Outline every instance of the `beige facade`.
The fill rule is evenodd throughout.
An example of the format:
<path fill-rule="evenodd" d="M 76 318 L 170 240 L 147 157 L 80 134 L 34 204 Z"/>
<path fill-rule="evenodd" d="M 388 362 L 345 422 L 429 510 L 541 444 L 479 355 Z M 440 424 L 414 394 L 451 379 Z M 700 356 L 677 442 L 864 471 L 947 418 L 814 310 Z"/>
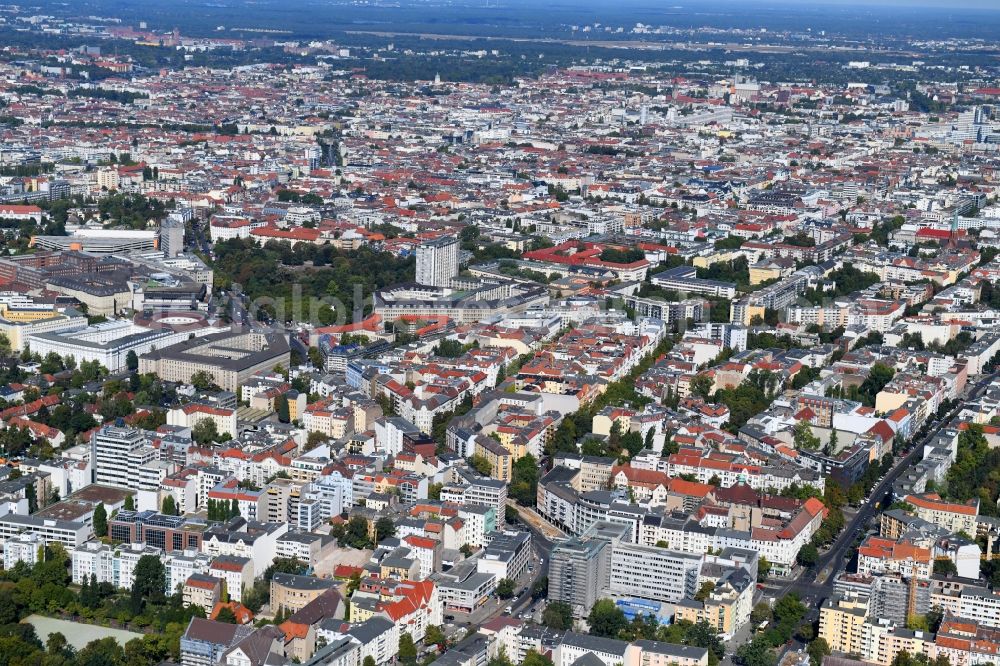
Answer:
<path fill-rule="evenodd" d="M 13 310 L 5 310 L 0 317 L 0 333 L 6 335 L 13 350 L 19 352 L 24 350 L 28 335 L 37 333 L 54 332 L 84 328 L 87 324 L 86 316 L 71 316 L 53 311 L 33 310 L 29 312 L 39 316 L 25 316 L 25 311 Z"/>
<path fill-rule="evenodd" d="M 47 283 L 46 289 L 75 298 L 86 306 L 88 315 L 112 317 L 130 307 L 132 302 L 132 293 L 127 287 L 119 291 L 96 294 L 83 290 L 77 289 L 61 284 Z"/>
<path fill-rule="evenodd" d="M 144 355 L 140 359 L 140 373 L 153 373 L 166 381 L 189 383 L 196 373 L 203 372 L 211 376 L 214 383 L 224 390 L 238 392 L 238 387 L 257 372 L 271 370 L 278 365 L 288 368 L 290 356 L 287 338 L 280 333 L 250 332 L 233 335 L 225 334 L 207 336 L 200 339 L 190 340 Z"/>
<path fill-rule="evenodd" d="M 273 610 L 282 609 L 289 613 L 294 613 L 300 610 L 333 586 L 332 581 L 304 576 L 296 576 L 284 574 L 275 574 L 270 584 L 270 605 Z"/>
<path fill-rule="evenodd" d="M 182 594 L 185 605 L 196 605 L 202 607 L 208 614 L 221 599 L 222 581 L 214 577 L 202 575 L 196 575 L 188 579 L 183 588 Z"/>
<path fill-rule="evenodd" d="M 864 627 L 869 608 L 869 601 L 867 597 L 855 596 L 842 597 L 837 595 L 825 601 L 820 610 L 819 636 L 826 640 L 832 651 L 850 654 L 862 654 L 864 639 Z"/>

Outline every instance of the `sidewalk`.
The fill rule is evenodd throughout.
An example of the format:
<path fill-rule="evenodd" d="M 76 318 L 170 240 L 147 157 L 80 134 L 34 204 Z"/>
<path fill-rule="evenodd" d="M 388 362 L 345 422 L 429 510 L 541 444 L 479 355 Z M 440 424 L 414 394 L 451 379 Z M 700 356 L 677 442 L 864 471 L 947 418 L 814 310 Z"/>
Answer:
<path fill-rule="evenodd" d="M 521 519 L 543 534 L 546 538 L 553 539 L 563 539 L 568 538 L 566 534 L 545 520 L 532 509 L 518 505 L 514 500 L 508 499 L 506 504 L 515 509 L 518 513 Z"/>

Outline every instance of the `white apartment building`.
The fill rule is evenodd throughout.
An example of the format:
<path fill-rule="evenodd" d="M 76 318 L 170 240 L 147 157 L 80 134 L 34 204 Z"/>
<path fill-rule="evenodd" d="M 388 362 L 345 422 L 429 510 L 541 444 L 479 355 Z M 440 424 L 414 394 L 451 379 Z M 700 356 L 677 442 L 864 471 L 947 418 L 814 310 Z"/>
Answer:
<path fill-rule="evenodd" d="M 34 566 L 40 559 L 40 555 L 46 544 L 44 538 L 35 533 L 23 533 L 6 540 L 4 544 L 4 568 L 10 571 L 18 562 L 23 562 L 29 566 Z"/>
<path fill-rule="evenodd" d="M 166 569 L 166 585 L 168 594 L 175 592 L 183 587 L 188 578 L 195 574 L 206 574 L 217 575 L 209 570 L 212 563 L 212 557 L 193 550 L 186 550 L 181 553 L 166 555 L 162 558 Z"/>
<path fill-rule="evenodd" d="M 94 464 L 94 483 L 133 488 L 136 478 L 134 463 L 138 460 L 146 460 L 144 456 L 130 459 L 131 454 L 146 446 L 148 442 L 138 429 L 107 426 L 102 428 L 93 434 L 91 439 L 92 457 Z"/>
<path fill-rule="evenodd" d="M 210 237 L 213 243 L 228 240 L 235 238 L 249 238 L 251 229 L 251 221 L 243 217 L 216 215 L 211 218 L 209 226 L 210 232 Z"/>
<path fill-rule="evenodd" d="M 85 542 L 93 537 L 93 530 L 90 523 L 41 518 L 36 515 L 19 515 L 10 513 L 0 517 L 0 543 L 24 533 L 38 534 L 46 543 L 53 542 L 59 542 L 68 548 L 73 548 Z"/>
<path fill-rule="evenodd" d="M 614 545 L 609 562 L 609 589 L 614 593 L 656 601 L 674 602 L 687 597 L 693 597 L 697 590 L 697 585 L 702 563 L 702 555 L 673 551 L 667 549 L 620 542 Z"/>
<path fill-rule="evenodd" d="M 168 328 L 152 329 L 137 325 L 129 320 L 103 322 L 79 330 L 30 333 L 27 337 L 27 343 L 32 351 L 44 356 L 52 352 L 62 357 L 72 356 L 78 363 L 84 361 L 95 361 L 114 372 L 125 369 L 129 351 L 140 356 L 154 350 L 169 346 L 188 339 L 189 333 L 184 331 L 175 331 Z"/>
<path fill-rule="evenodd" d="M 329 475 L 317 477 L 303 489 L 303 500 L 316 500 L 319 505 L 319 515 L 322 520 L 327 520 L 342 513 L 346 509 L 353 506 L 353 485 L 350 479 L 345 478 L 340 472 L 334 471 Z"/>
<path fill-rule="evenodd" d="M 114 553 L 112 547 L 97 541 L 89 541 L 70 551 L 71 561 L 71 576 L 74 584 L 80 585 L 94 577 L 99 582 L 115 582 L 115 572 Z"/>
<path fill-rule="evenodd" d="M 445 237 L 421 245 L 416 248 L 416 282 L 420 284 L 439 287 L 449 287 L 452 278 L 458 275 L 459 269 L 458 255 L 459 251 L 459 240 L 455 237 Z"/>

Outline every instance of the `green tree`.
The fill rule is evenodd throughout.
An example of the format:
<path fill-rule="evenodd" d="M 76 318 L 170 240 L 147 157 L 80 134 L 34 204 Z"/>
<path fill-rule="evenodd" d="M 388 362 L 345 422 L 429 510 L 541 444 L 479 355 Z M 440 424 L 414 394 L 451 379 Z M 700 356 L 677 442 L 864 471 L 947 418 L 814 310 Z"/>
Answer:
<path fill-rule="evenodd" d="M 474 455 L 468 459 L 469 465 L 480 474 L 484 476 L 489 476 L 492 472 L 492 466 L 487 458 L 480 455 Z"/>
<path fill-rule="evenodd" d="M 164 498 L 162 503 L 161 512 L 167 515 L 177 515 L 177 509 L 176 502 L 172 494 L 167 494 Z"/>
<path fill-rule="evenodd" d="M 434 353 L 438 356 L 449 358 L 456 358 L 462 355 L 466 351 L 462 343 L 456 340 L 448 339 L 444 339 L 433 349 Z"/>
<path fill-rule="evenodd" d="M 695 601 L 706 601 L 715 588 L 715 583 L 712 581 L 705 581 L 693 597 Z"/>
<path fill-rule="evenodd" d="M 139 360 L 137 355 L 134 350 L 129 350 L 129 351 L 126 357 L 126 366 L 129 371 L 134 373 L 138 371 L 139 365 Z"/>
<path fill-rule="evenodd" d="M 123 510 L 134 511 L 135 509 L 135 504 L 134 495 L 130 494 L 125 499 L 123 503 Z"/>
<path fill-rule="evenodd" d="M 505 647 L 501 647 L 497 655 L 492 658 L 487 662 L 487 666 L 514 666 L 507 654 Z"/>
<path fill-rule="evenodd" d="M 810 423 L 806 420 L 801 420 L 796 423 L 793 429 L 793 439 L 797 449 L 814 451 L 820 447 L 820 441 L 818 437 L 814 435 Z"/>
<path fill-rule="evenodd" d="M 919 614 L 912 614 L 907 616 L 906 623 L 906 627 L 912 631 L 917 631 L 930 632 L 930 625 L 926 616 Z"/>
<path fill-rule="evenodd" d="M 750 614 L 750 623 L 755 628 L 759 626 L 764 622 L 769 622 L 772 617 L 772 611 L 770 606 L 766 601 L 762 601 L 755 605 Z"/>
<path fill-rule="evenodd" d="M 611 599 L 600 599 L 593 606 L 588 616 L 588 624 L 592 635 L 615 638 L 628 624 L 623 612 Z"/>
<path fill-rule="evenodd" d="M 714 379 L 707 374 L 698 374 L 690 382 L 690 391 L 691 393 L 704 399 L 708 399 L 714 385 Z"/>
<path fill-rule="evenodd" d="M 553 666 L 553 661 L 546 656 L 540 654 L 534 650 L 529 650 L 522 661 L 520 666 Z"/>
<path fill-rule="evenodd" d="M 826 640 L 822 637 L 818 637 L 811 642 L 807 647 L 807 653 L 809 657 L 811 666 L 821 666 L 824 656 L 831 654 L 830 648 Z"/>
<path fill-rule="evenodd" d="M 208 390 L 216 387 L 213 376 L 207 372 L 202 370 L 194 373 L 191 377 L 191 385 L 200 390 Z"/>
<path fill-rule="evenodd" d="M 417 650 L 412 637 L 409 633 L 403 633 L 399 639 L 398 658 L 401 663 L 411 665 L 416 663 L 417 655 Z"/>
<path fill-rule="evenodd" d="M 282 394 L 275 399 L 275 409 L 278 419 L 282 423 L 290 423 L 290 413 L 288 400 L 286 395 Z"/>
<path fill-rule="evenodd" d="M 214 419 L 208 418 L 203 418 L 196 423 L 192 429 L 192 437 L 198 444 L 205 445 L 214 442 L 219 441 L 219 434 Z"/>
<path fill-rule="evenodd" d="M 861 385 L 859 389 L 859 396 L 867 406 L 874 406 L 877 394 L 891 381 L 896 371 L 891 367 L 881 363 L 875 363 L 871 368 L 867 377 Z"/>
<path fill-rule="evenodd" d="M 946 558 L 934 559 L 933 572 L 934 574 L 950 576 L 953 575 L 957 575 L 957 570 L 956 566 L 952 560 Z"/>
<path fill-rule="evenodd" d="M 158 556 L 150 555 L 144 555 L 139 558 L 134 571 L 134 581 L 131 593 L 131 604 L 133 612 L 138 613 L 142 611 L 147 602 L 162 603 L 165 597 L 166 574 L 164 565 Z"/>
<path fill-rule="evenodd" d="M 230 624 L 237 624 L 237 618 L 229 606 L 223 606 L 216 615 L 215 620 L 219 622 Z"/>
<path fill-rule="evenodd" d="M 509 599 L 513 597 L 515 592 L 515 585 L 514 581 L 508 578 L 503 578 L 498 583 L 496 589 L 498 597 L 502 599 Z"/>
<path fill-rule="evenodd" d="M 538 600 L 546 597 L 548 592 L 548 577 L 544 576 L 536 580 L 532 585 L 531 593 L 532 599 Z"/>
<path fill-rule="evenodd" d="M 443 651 L 447 646 L 447 640 L 443 632 L 439 626 L 435 625 L 429 625 L 427 628 L 424 639 L 425 645 L 433 645 L 437 646 L 439 650 Z"/>
<path fill-rule="evenodd" d="M 758 574 L 757 576 L 758 582 L 762 583 L 767 580 L 772 567 L 771 563 L 764 557 L 760 555 L 758 562 Z"/>
<path fill-rule="evenodd" d="M 95 508 L 93 516 L 92 523 L 95 535 L 102 537 L 108 535 L 108 516 L 107 511 L 102 502 Z"/>
<path fill-rule="evenodd" d="M 805 543 L 800 549 L 797 555 L 797 560 L 802 566 L 811 567 L 817 563 L 819 554 L 816 546 L 810 543 Z"/>
<path fill-rule="evenodd" d="M 66 638 L 65 635 L 60 632 L 52 632 L 48 637 L 46 641 L 46 651 L 51 655 L 58 655 L 69 656 L 70 652 L 70 647 Z"/>
<path fill-rule="evenodd" d="M 79 651 L 75 659 L 76 666 L 125 666 L 125 654 L 123 648 L 113 636 L 92 641 Z"/>
<path fill-rule="evenodd" d="M 563 631 L 571 629 L 573 625 L 573 612 L 571 607 L 566 602 L 549 602 L 542 613 L 542 622 L 545 626 L 555 630 Z"/>
<path fill-rule="evenodd" d="M 352 516 L 348 522 L 343 542 L 350 547 L 358 549 L 366 548 L 370 543 L 368 528 L 368 521 L 362 516 Z"/>
<path fill-rule="evenodd" d="M 18 606 L 14 600 L 12 591 L 6 590 L 0 593 L 0 624 L 5 625 L 16 623 L 19 619 L 19 613 Z"/>
<path fill-rule="evenodd" d="M 710 664 L 717 664 L 725 655 L 725 647 L 719 637 L 715 628 L 707 622 L 703 620 L 687 627 L 685 642 L 690 646 L 705 648 L 709 650 L 709 660 Z"/>
<path fill-rule="evenodd" d="M 378 519 L 375 525 L 376 537 L 376 541 L 380 542 L 384 539 L 394 536 L 395 532 L 395 525 L 392 519 L 388 517 L 383 517 Z"/>
<path fill-rule="evenodd" d="M 825 448 L 826 455 L 832 455 L 836 454 L 839 448 L 839 437 L 837 429 L 833 429 L 830 434 L 828 442 Z"/>
<path fill-rule="evenodd" d="M 539 474 L 539 468 L 537 460 L 529 453 L 518 459 L 512 466 L 512 477 L 508 492 L 521 506 L 534 506 L 537 494 L 537 485 Z"/>
<path fill-rule="evenodd" d="M 314 346 L 308 347 L 307 355 L 310 363 L 315 367 L 321 369 L 325 367 L 323 356 L 319 349 Z"/>
<path fill-rule="evenodd" d="M 739 662 L 744 666 L 775 666 L 776 662 L 776 658 L 771 646 L 764 636 L 757 636 L 750 642 L 741 646 L 736 652 L 736 656 Z"/>

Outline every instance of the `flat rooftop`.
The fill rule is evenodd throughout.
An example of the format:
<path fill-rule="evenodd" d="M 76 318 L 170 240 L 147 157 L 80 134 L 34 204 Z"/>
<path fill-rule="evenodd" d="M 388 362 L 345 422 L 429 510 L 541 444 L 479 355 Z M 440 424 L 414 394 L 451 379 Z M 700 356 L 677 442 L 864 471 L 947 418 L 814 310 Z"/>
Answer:
<path fill-rule="evenodd" d="M 68 499 L 79 500 L 95 503 L 103 503 L 106 505 L 112 505 L 124 502 L 127 497 L 136 495 L 135 491 L 111 486 L 96 484 L 91 484 L 71 494 Z"/>

